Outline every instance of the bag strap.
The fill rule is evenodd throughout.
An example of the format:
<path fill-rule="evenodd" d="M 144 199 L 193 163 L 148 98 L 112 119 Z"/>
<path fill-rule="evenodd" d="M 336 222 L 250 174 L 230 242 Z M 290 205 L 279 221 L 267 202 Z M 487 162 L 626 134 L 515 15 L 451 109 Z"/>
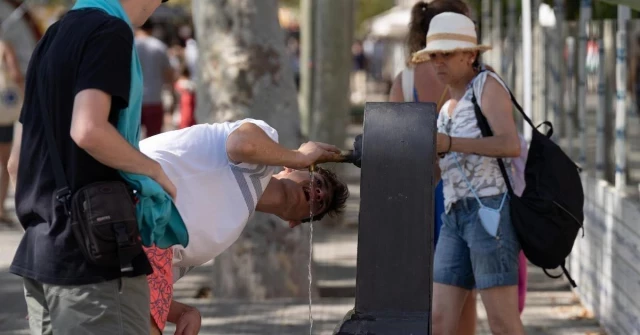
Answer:
<path fill-rule="evenodd" d="M 63 204 L 65 213 L 71 217 L 71 192 L 64 172 L 64 168 L 58 151 L 53 132 L 53 128 L 50 116 L 48 110 L 43 110 L 43 116 L 46 140 L 53 169 L 57 189 L 55 193 L 56 200 Z M 133 267 L 131 263 L 132 259 L 138 255 L 135 249 L 130 246 L 127 232 L 127 228 L 122 222 L 118 222 L 113 227 L 116 238 L 118 258 L 119 258 L 121 272 L 124 273 L 133 271 Z"/>
<path fill-rule="evenodd" d="M 476 98 L 475 89 L 472 88 L 472 98 L 471 100 L 474 106 L 474 110 L 479 127 L 484 138 L 485 137 L 489 137 L 494 135 L 491 129 L 487 119 L 483 114 L 481 108 L 478 103 Z M 501 158 L 497 158 L 500 170 L 510 195 L 515 196 L 504 162 Z M 521 106 L 518 104 L 510 90 L 507 88 L 511 96 L 511 98 L 514 103 L 523 116 L 532 127 L 536 129 L 531 121 L 522 110 Z"/>
<path fill-rule="evenodd" d="M 56 190 L 55 195 L 56 199 L 64 205 L 66 214 L 70 214 L 71 207 L 70 205 L 71 191 L 68 184 L 61 159 L 58 151 L 57 146 L 53 132 L 53 125 L 49 114 L 49 110 L 43 109 L 42 116 L 43 114 L 44 125 L 46 140 L 49 151 L 49 155 L 53 169 L 56 186 Z"/>
<path fill-rule="evenodd" d="M 551 274 L 547 271 L 548 269 L 543 268 L 543 272 L 549 277 L 553 279 L 557 279 L 561 278 L 563 274 L 567 279 L 572 287 L 576 289 L 577 285 L 571 276 L 566 268 L 566 265 L 564 261 L 560 264 L 560 268 L 561 268 L 563 272 L 561 274 L 557 275 L 553 275 Z"/>

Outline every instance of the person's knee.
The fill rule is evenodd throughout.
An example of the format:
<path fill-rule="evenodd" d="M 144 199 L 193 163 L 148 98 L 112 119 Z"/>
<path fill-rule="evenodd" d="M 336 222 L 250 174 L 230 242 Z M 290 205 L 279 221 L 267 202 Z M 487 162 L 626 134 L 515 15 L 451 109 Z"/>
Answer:
<path fill-rule="evenodd" d="M 445 335 L 454 334 L 456 331 L 458 323 L 460 320 L 462 308 L 468 292 L 461 288 L 437 283 L 434 283 L 434 292 L 432 306 L 432 330 L 434 335 L 444 334 Z"/>
<path fill-rule="evenodd" d="M 502 316 L 489 316 L 488 319 L 491 332 L 494 335 L 509 335 L 520 334 L 520 328 L 518 324 L 515 320 L 510 320 Z"/>
<path fill-rule="evenodd" d="M 514 308 L 509 308 L 509 310 L 488 311 L 488 320 L 489 324 L 492 334 L 497 335 L 505 334 L 506 335 L 516 335 L 523 334 L 522 324 L 516 306 L 511 306 Z"/>

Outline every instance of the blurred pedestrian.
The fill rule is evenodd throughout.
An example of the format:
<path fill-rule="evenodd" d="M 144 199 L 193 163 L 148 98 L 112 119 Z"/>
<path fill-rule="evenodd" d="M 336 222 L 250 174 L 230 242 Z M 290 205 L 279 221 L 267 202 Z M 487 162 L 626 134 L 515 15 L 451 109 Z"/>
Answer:
<path fill-rule="evenodd" d="M 136 30 L 135 39 L 135 46 L 137 50 L 142 68 L 144 88 L 142 112 L 142 123 L 146 132 L 146 137 L 150 137 L 160 133 L 164 123 L 164 114 L 165 114 L 162 97 L 163 89 L 168 89 L 172 91 L 175 79 L 175 73 L 169 60 L 168 48 L 162 41 L 152 35 L 154 25 L 151 20 L 147 20 L 140 28 Z"/>
<path fill-rule="evenodd" d="M 196 88 L 195 84 L 191 79 L 191 75 L 188 67 L 184 62 L 180 66 L 181 68 L 180 75 L 175 85 L 175 90 L 178 101 L 179 115 L 180 120 L 178 129 L 181 129 L 189 127 L 197 124 L 195 116 L 196 100 Z"/>
<path fill-rule="evenodd" d="M 14 49 L 11 43 L 5 39 L 1 39 L 0 42 L 0 223 L 7 224 L 13 223 L 13 220 L 7 215 L 5 205 L 10 182 L 10 177 L 8 171 L 8 163 L 14 138 L 14 126 L 19 116 L 22 106 L 24 91 L 24 81 L 22 72 Z"/>

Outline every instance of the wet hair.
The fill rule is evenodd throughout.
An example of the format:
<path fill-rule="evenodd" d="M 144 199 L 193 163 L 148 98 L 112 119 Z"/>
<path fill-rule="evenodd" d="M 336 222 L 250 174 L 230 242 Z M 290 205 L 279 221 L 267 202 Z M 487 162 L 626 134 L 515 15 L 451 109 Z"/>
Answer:
<path fill-rule="evenodd" d="M 313 221 L 321 221 L 327 214 L 330 217 L 335 217 L 343 213 L 346 207 L 346 201 L 349 196 L 349 191 L 347 186 L 344 182 L 340 181 L 333 171 L 320 167 L 316 167 L 316 172 L 323 177 L 331 188 L 332 192 L 332 199 L 326 210 L 322 213 L 313 216 Z M 311 221 L 309 217 L 301 222 L 307 222 Z"/>
<path fill-rule="evenodd" d="M 460 0 L 435 0 L 430 3 L 423 1 L 419 1 L 412 7 L 411 14 L 411 19 L 409 25 L 409 31 L 407 39 L 407 47 L 409 54 L 408 60 L 416 52 L 425 48 L 426 46 L 426 36 L 432 19 L 439 14 L 446 12 L 451 12 L 469 16 L 470 9 L 464 1 Z"/>

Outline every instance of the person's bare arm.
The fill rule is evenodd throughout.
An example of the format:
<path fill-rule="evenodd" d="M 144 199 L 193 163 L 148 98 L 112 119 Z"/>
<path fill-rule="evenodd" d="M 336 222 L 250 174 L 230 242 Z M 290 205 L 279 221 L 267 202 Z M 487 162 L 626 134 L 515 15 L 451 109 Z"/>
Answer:
<path fill-rule="evenodd" d="M 111 96 L 102 91 L 94 89 L 88 89 L 80 92 L 75 96 L 70 133 L 72 139 L 78 146 L 86 151 L 94 158 L 103 164 L 115 169 L 130 173 L 148 176 L 158 182 L 171 196 L 175 198 L 175 188 L 168 178 L 159 164 L 136 149 L 122 137 L 118 131 L 108 120 L 111 103 Z"/>
<path fill-rule="evenodd" d="M 402 72 L 397 75 L 392 84 L 389 96 L 389 102 L 404 102 L 404 96 L 402 86 Z"/>
<path fill-rule="evenodd" d="M 227 153 L 230 160 L 235 163 L 245 163 L 266 165 L 273 166 L 284 166 L 295 169 L 300 168 L 305 168 L 319 161 L 328 162 L 333 161 L 337 161 L 340 150 L 334 146 L 328 144 L 313 142 L 304 143 L 298 150 L 292 150 L 284 147 L 274 141 L 258 126 L 252 123 L 248 122 L 240 126 L 228 136 L 226 144 Z"/>
<path fill-rule="evenodd" d="M 173 114 L 177 107 L 179 99 L 176 93 L 174 86 L 178 78 L 178 76 L 170 61 L 168 52 L 166 52 L 162 55 L 163 59 L 163 73 L 162 71 L 164 85 L 166 90 L 171 93 L 172 98 L 171 100 L 171 104 L 165 112 L 170 115 Z"/>
<path fill-rule="evenodd" d="M 489 76 L 487 79 L 482 97 L 482 111 L 488 122 L 493 132 L 493 136 L 476 139 L 455 137 L 451 138 L 443 134 L 438 134 L 438 152 L 446 152 L 449 146 L 449 140 L 451 140 L 451 152 L 456 152 L 474 154 L 490 157 L 518 157 L 520 154 L 520 141 L 518 137 L 512 112 L 512 104 L 509 94 L 500 84 L 497 80 Z"/>
<path fill-rule="evenodd" d="M 14 129 L 14 138 L 11 152 L 10 157 L 8 161 L 8 171 L 10 178 L 14 185 L 17 183 L 17 177 L 19 161 L 20 152 L 21 148 L 22 132 L 22 124 L 19 122 L 17 122 Z"/>
<path fill-rule="evenodd" d="M 15 51 L 12 45 L 7 42 L 3 42 L 5 47 L 5 58 L 9 73 L 10 77 L 24 90 L 24 79 L 20 67 Z"/>

